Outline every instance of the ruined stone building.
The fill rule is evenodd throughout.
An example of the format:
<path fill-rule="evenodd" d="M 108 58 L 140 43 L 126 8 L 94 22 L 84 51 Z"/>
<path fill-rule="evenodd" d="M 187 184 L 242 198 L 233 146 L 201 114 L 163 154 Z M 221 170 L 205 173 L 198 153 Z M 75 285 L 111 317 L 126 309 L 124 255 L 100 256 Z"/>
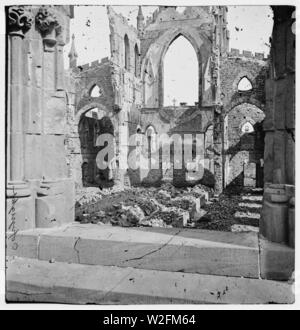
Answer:
<path fill-rule="evenodd" d="M 265 116 L 265 80 L 267 69 L 267 60 L 263 54 L 229 49 L 229 32 L 227 28 L 227 7 L 187 7 L 181 14 L 173 7 L 160 7 L 153 14 L 152 19 L 145 20 L 140 6 L 137 18 L 137 27 L 130 26 L 125 18 L 115 12 L 112 7 L 108 7 L 108 12 L 110 31 L 111 57 L 77 67 L 76 60 L 77 56 L 74 41 L 69 55 L 70 61 L 70 75 L 68 118 L 69 125 L 68 146 L 70 167 L 76 184 L 80 186 L 97 186 L 99 176 L 106 177 L 95 165 L 95 160 L 99 147 L 94 146 L 97 134 L 109 132 L 113 133 L 115 140 L 115 154 L 116 162 L 115 181 L 121 182 L 124 176 L 129 175 L 131 184 L 158 185 L 162 182 L 168 180 L 179 186 L 192 184 L 199 181 L 214 188 L 217 194 L 230 185 L 236 186 L 263 187 L 263 139 L 262 122 Z M 183 37 L 193 46 L 198 62 L 198 99 L 192 104 L 181 103 L 177 106 L 164 106 L 164 58 L 170 46 L 178 37 Z M 151 156 L 151 146 L 156 136 L 177 134 L 182 137 L 181 143 L 192 143 L 193 157 L 184 162 L 182 169 L 174 169 L 173 153 L 171 149 L 171 162 L 164 162 L 159 151 L 157 153 L 157 166 L 148 170 L 127 168 L 127 156 L 133 146 L 129 142 L 129 137 L 135 134 L 145 137 L 139 148 L 145 151 L 145 155 Z M 200 143 L 197 152 L 200 159 L 195 158 L 196 136 Z M 197 176 L 199 159 L 204 175 Z M 184 133 L 190 135 L 190 142 L 184 141 Z"/>
<path fill-rule="evenodd" d="M 158 185 L 168 180 L 179 186 L 200 182 L 213 188 L 216 195 L 230 187 L 266 187 L 261 233 L 271 240 L 283 239 L 268 234 L 275 228 L 282 232 L 276 223 L 276 209 L 270 203 L 278 201 L 285 204 L 279 208 L 283 218 L 288 218 L 289 203 L 293 206 L 295 168 L 294 164 L 295 96 L 294 84 L 295 76 L 295 37 L 292 31 L 292 7 L 274 7 L 274 25 L 270 58 L 265 58 L 263 54 L 229 49 L 229 33 L 227 27 L 227 6 L 187 7 L 184 12 L 178 12 L 175 7 L 160 6 L 146 22 L 140 7 L 136 27 L 131 26 L 124 17 L 116 13 L 112 7 L 107 8 L 110 31 L 111 57 L 77 67 L 77 56 L 74 37 L 69 57 L 71 67 L 64 71 L 63 48 L 70 41 L 69 22 L 73 15 L 73 6 L 37 6 L 11 6 L 6 8 L 7 28 L 7 213 L 11 221 L 7 221 L 8 230 L 58 226 L 66 222 L 74 222 L 74 190 L 92 186 L 133 185 Z M 198 99 L 192 104 L 180 103 L 173 106 L 164 106 L 164 58 L 171 44 L 181 37 L 185 38 L 192 46 L 198 60 Z M 162 134 L 183 136 L 182 143 L 189 143 L 195 156 L 196 138 L 200 141 L 197 152 L 200 157 L 186 160 L 182 169 L 175 168 L 174 157 L 168 162 L 162 161 L 160 147 L 155 146 L 156 137 Z M 98 136 L 105 133 L 113 136 L 112 174 L 97 167 L 96 158 L 102 147 L 97 144 Z M 142 163 L 148 163 L 157 148 L 156 167 L 129 168 L 127 160 L 132 149 L 136 149 Z M 205 175 L 198 176 L 199 162 Z M 176 154 L 176 148 L 171 147 L 171 155 Z M 190 135 L 190 140 L 186 142 L 184 135 Z M 134 144 L 129 140 L 135 135 Z"/>

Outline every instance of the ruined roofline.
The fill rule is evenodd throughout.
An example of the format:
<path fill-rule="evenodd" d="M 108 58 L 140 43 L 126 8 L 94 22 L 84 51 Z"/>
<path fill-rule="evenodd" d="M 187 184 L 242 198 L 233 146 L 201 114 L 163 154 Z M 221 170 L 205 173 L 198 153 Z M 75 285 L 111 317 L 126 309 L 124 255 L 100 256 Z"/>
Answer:
<path fill-rule="evenodd" d="M 188 11 L 190 14 L 191 8 L 201 8 L 207 12 L 209 14 L 213 14 L 212 9 L 213 11 L 212 6 L 205 5 L 207 6 L 160 6 L 153 12 L 151 16 L 147 18 L 145 24 L 145 28 L 146 28 L 150 25 L 156 22 L 158 16 L 161 12 L 170 8 L 173 8 L 176 12 L 178 16 L 180 16 L 184 18 L 187 14 Z M 186 7 L 184 11 L 181 13 L 177 12 L 176 9 L 176 7 Z M 197 16 L 189 16 L 191 17 L 186 17 L 185 19 L 193 20 L 194 19 L 199 19 L 199 17 Z M 227 6 L 222 6 L 220 7 L 224 7 L 226 10 L 227 12 Z"/>
<path fill-rule="evenodd" d="M 265 57 L 264 53 L 256 52 L 253 55 L 252 51 L 244 50 L 241 51 L 241 50 L 233 48 L 232 47 L 228 54 L 228 57 L 238 57 L 250 59 L 265 61 L 269 60 L 267 59 L 269 58 Z"/>
<path fill-rule="evenodd" d="M 114 16 L 119 18 L 122 22 L 125 25 L 129 28 L 135 33 L 138 34 L 138 32 L 137 28 L 130 24 L 128 22 L 127 18 L 123 16 L 123 15 L 116 12 L 113 8 L 113 6 L 109 5 L 107 7 L 107 11 L 108 19 L 110 20 L 111 17 Z"/>
<path fill-rule="evenodd" d="M 97 60 L 93 61 L 94 62 L 83 64 L 84 65 L 79 65 L 76 67 L 81 69 L 81 71 L 86 71 L 92 68 L 93 68 L 107 64 L 109 64 L 111 63 L 111 59 L 110 61 L 109 57 L 105 57 L 100 60 L 101 61 Z"/>

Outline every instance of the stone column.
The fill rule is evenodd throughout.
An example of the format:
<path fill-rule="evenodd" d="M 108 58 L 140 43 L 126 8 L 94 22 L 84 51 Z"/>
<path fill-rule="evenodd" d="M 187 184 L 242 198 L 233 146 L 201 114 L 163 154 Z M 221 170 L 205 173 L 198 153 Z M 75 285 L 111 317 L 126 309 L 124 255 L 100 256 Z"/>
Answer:
<path fill-rule="evenodd" d="M 33 20 L 31 14 L 25 6 L 11 6 L 7 8 L 7 36 L 8 54 L 7 58 L 8 76 L 7 101 L 8 142 L 7 148 L 8 152 L 7 163 L 7 188 L 6 192 L 7 198 L 7 230 L 15 232 L 22 229 L 30 228 L 34 226 L 34 207 L 33 200 L 30 196 L 31 192 L 25 181 L 24 174 L 24 141 L 23 114 L 26 110 L 27 98 L 26 89 L 24 85 L 27 62 L 27 53 L 24 57 L 24 41 L 25 33 L 31 28 Z"/>
<path fill-rule="evenodd" d="M 9 140 L 9 154 L 8 179 L 9 185 L 20 185 L 24 186 L 24 169 L 23 124 L 22 120 L 23 102 L 23 69 L 25 65 L 23 55 L 23 44 L 24 34 L 29 30 L 32 25 L 32 18 L 30 13 L 22 6 L 12 6 L 8 8 L 8 45 L 9 49 L 8 66 L 8 116 L 9 128 L 8 133 L 10 137 Z"/>
<path fill-rule="evenodd" d="M 51 227 L 60 225 L 65 222 L 73 221 L 74 217 L 74 197 L 73 180 L 68 177 L 66 153 L 64 142 L 65 142 L 66 127 L 65 126 L 67 105 L 66 94 L 64 86 L 63 47 L 65 43 L 63 33 L 67 27 L 65 23 L 61 18 L 62 13 L 60 11 L 61 7 L 51 6 L 41 6 L 38 11 L 35 18 L 35 25 L 42 38 L 43 46 L 43 68 L 42 91 L 43 95 L 42 114 L 43 131 L 42 138 L 43 147 L 41 163 L 43 174 L 43 179 L 37 192 L 36 207 L 36 227 Z"/>
<path fill-rule="evenodd" d="M 293 232 L 293 219 L 289 224 L 288 208 L 290 199 L 293 204 L 295 179 L 295 139 L 294 135 L 295 127 L 295 35 L 292 27 L 295 20 L 292 15 L 296 7 L 288 6 L 271 6 L 274 13 L 274 24 L 271 41 L 271 50 L 270 71 L 266 86 L 266 117 L 264 121 L 265 139 L 264 166 L 264 198 L 260 228 L 261 235 L 274 242 L 287 244 L 287 235 L 290 226 Z"/>

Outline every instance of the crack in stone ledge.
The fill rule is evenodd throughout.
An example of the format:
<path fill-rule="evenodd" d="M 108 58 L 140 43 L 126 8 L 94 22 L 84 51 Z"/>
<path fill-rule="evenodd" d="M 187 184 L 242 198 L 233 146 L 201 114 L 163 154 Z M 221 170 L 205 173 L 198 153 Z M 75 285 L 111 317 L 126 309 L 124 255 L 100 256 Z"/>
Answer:
<path fill-rule="evenodd" d="M 149 252 L 148 252 L 141 256 L 128 259 L 127 259 L 121 262 L 123 263 L 136 260 L 140 260 L 147 256 L 148 256 L 157 252 L 161 250 L 167 246 L 173 240 L 175 236 L 179 235 L 183 230 L 184 229 L 181 229 L 176 233 L 165 243 L 158 248 Z"/>
<path fill-rule="evenodd" d="M 80 251 L 76 249 L 76 247 L 81 238 L 82 237 L 77 237 L 75 242 L 73 248 L 75 251 L 77 255 L 77 259 L 79 264 L 81 263 L 80 260 Z"/>

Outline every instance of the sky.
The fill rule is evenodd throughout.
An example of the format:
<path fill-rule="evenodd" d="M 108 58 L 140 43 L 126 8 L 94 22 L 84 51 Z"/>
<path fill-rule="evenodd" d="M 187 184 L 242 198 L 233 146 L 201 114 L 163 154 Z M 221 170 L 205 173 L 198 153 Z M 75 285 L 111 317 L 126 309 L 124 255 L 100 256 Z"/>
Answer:
<path fill-rule="evenodd" d="M 110 56 L 109 32 L 109 27 L 106 6 L 81 6 L 74 7 L 74 17 L 71 21 L 70 28 L 70 33 L 75 35 L 75 43 L 78 56 L 77 64 L 81 65 Z M 230 32 L 230 41 L 229 48 L 236 48 L 242 50 L 249 50 L 253 52 L 264 52 L 266 57 L 269 52 L 269 39 L 271 35 L 273 23 L 273 15 L 270 6 L 228 6 L 228 28 Z M 165 86 L 165 99 L 169 101 L 164 105 L 169 105 L 174 104 L 174 98 L 178 102 L 186 102 L 193 105 L 196 100 L 197 90 L 190 88 L 188 93 L 183 94 L 182 84 L 189 82 L 191 86 L 195 86 L 194 81 L 198 79 L 195 73 L 195 68 L 194 55 L 190 45 L 185 44 L 186 40 L 178 40 L 177 49 L 174 44 L 174 49 L 170 48 L 165 57 L 168 57 L 170 51 L 172 53 L 169 68 L 166 61 L 165 70 L 165 74 L 173 69 L 173 75 Z M 136 18 L 138 10 L 138 6 L 113 6 L 114 10 L 127 18 L 129 24 L 136 26 Z M 155 6 L 143 6 L 143 13 L 146 20 L 157 7 Z M 69 68 L 68 55 L 71 44 L 70 42 L 64 49 L 65 68 Z M 189 59 L 189 63 L 184 64 L 183 58 Z M 174 65 L 174 63 L 181 63 L 181 65 Z M 175 77 L 181 77 L 180 81 Z M 182 6 L 179 10 L 183 10 Z"/>

